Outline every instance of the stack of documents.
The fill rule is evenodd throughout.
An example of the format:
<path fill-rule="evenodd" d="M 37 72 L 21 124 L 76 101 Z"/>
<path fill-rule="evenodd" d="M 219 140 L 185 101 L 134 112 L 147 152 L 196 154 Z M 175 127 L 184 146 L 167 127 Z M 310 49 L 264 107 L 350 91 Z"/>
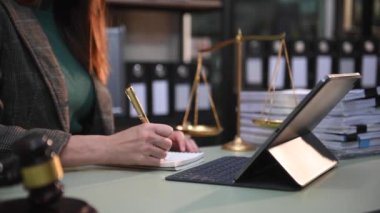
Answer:
<path fill-rule="evenodd" d="M 334 109 L 314 130 L 315 135 L 331 150 L 340 158 L 349 158 L 380 153 L 380 110 L 379 106 L 380 94 L 380 87 L 375 88 L 361 89 L 352 90 L 346 96 Z"/>
<path fill-rule="evenodd" d="M 325 118 L 321 122 L 313 131 L 314 133 L 322 142 L 328 148 L 339 158 L 348 158 L 368 155 L 380 153 L 380 110 L 379 106 L 380 100 L 380 86 L 376 88 L 358 89 L 351 90 Z M 266 91 L 243 91 L 241 96 L 240 109 L 240 132 L 242 139 L 246 142 L 261 145 L 271 135 L 275 128 L 265 127 L 255 124 L 252 120 L 261 118 L 283 120 L 295 108 L 293 90 L 283 90 L 281 91 L 276 91 L 271 105 L 266 104 L 264 96 L 268 95 Z M 303 90 L 295 90 L 296 98 L 300 100 L 307 94 L 309 90 L 301 89 Z"/>
<path fill-rule="evenodd" d="M 289 113 L 291 113 L 295 106 L 311 91 L 307 89 L 296 89 L 294 90 L 281 90 L 270 93 L 266 91 L 242 91 L 240 97 L 240 135 L 243 140 L 248 143 L 252 143 L 256 145 L 260 145 L 264 143 L 271 133 L 276 129 L 272 127 L 268 127 L 256 124 L 253 120 L 261 120 L 265 119 L 272 120 L 284 120 Z"/>

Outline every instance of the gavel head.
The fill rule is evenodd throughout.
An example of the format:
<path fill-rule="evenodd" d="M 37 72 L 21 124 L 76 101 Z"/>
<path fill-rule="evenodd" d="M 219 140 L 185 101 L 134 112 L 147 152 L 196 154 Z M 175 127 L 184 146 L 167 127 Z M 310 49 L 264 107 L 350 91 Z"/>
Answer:
<path fill-rule="evenodd" d="M 45 135 L 34 133 L 25 136 L 16 141 L 13 145 L 13 149 L 16 155 L 18 155 L 20 160 L 20 169 L 23 185 L 29 192 L 29 200 L 33 206 L 43 206 L 52 205 L 58 201 L 62 197 L 63 191 L 63 184 L 60 182 L 63 177 L 63 170 L 58 156 L 51 150 L 52 141 Z"/>

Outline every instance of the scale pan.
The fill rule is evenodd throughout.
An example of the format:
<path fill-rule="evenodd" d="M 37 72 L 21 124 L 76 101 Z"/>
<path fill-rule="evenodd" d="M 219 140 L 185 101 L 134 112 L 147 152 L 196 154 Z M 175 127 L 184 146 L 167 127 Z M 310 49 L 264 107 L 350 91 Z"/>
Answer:
<path fill-rule="evenodd" d="M 213 136 L 217 135 L 223 131 L 223 129 L 215 126 L 199 125 L 189 125 L 191 124 L 183 126 L 181 125 L 177 126 L 176 129 L 185 133 L 186 134 L 196 137 L 202 137 Z"/>
<path fill-rule="evenodd" d="M 279 127 L 282 122 L 282 120 L 277 120 L 261 119 L 253 119 L 252 122 L 258 126 L 268 128 L 275 128 Z"/>

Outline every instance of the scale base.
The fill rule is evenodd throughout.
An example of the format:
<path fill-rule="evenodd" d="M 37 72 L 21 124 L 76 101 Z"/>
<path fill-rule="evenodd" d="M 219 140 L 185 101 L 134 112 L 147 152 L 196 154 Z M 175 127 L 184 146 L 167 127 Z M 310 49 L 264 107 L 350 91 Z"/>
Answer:
<path fill-rule="evenodd" d="M 239 152 L 244 151 L 248 151 L 255 150 L 256 148 L 256 146 L 252 144 L 248 144 L 243 141 L 240 136 L 235 136 L 234 140 L 231 141 L 223 145 L 222 148 L 226 150 Z"/>

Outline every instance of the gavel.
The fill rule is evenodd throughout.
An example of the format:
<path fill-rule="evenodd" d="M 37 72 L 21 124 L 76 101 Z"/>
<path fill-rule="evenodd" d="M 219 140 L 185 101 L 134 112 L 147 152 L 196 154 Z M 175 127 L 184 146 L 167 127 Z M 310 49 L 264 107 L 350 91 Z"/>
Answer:
<path fill-rule="evenodd" d="M 1 202 L 0 205 L 0 212 L 11 212 L 15 213 L 28 212 L 58 212 L 62 213 L 67 212 L 79 212 L 92 213 L 97 212 L 95 209 L 85 202 L 77 199 L 67 198 L 63 198 L 63 189 L 64 187 L 61 181 L 64 174 L 62 166 L 58 155 L 51 148 L 53 141 L 45 135 L 37 133 L 33 133 L 25 136 L 16 141 L 12 146 L 13 152 L 18 158 L 19 162 L 18 162 L 21 181 L 24 187 L 29 193 L 27 199 L 24 198 Z"/>

